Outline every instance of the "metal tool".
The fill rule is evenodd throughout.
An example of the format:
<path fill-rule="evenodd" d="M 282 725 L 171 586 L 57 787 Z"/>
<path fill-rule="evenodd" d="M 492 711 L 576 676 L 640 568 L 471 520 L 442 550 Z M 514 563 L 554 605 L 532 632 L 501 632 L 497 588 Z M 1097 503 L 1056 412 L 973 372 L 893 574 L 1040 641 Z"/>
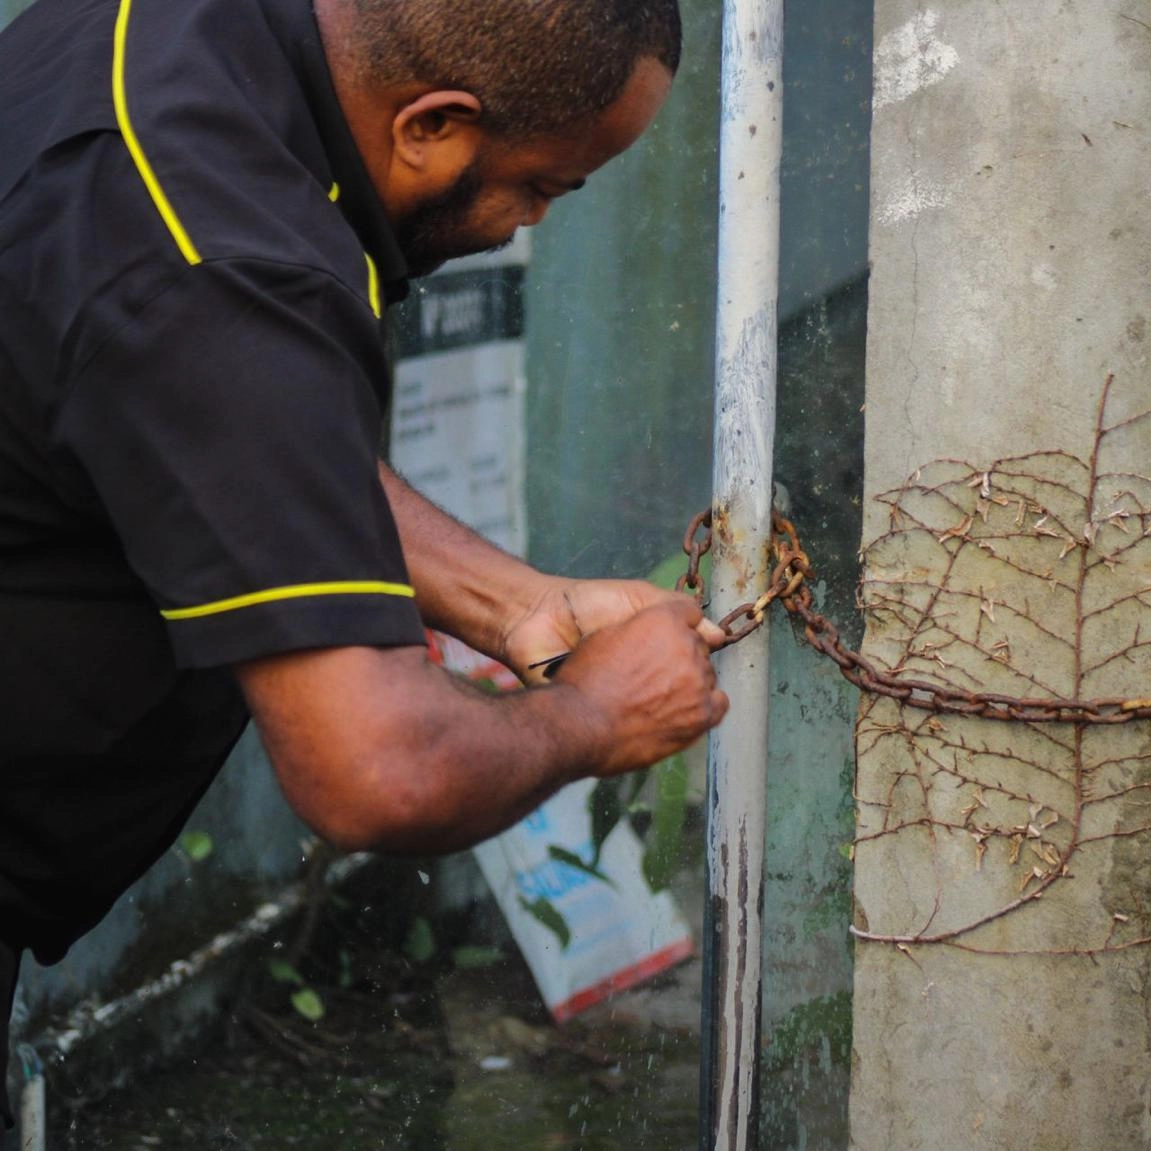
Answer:
<path fill-rule="evenodd" d="M 543 668 L 542 674 L 545 679 L 552 679 L 572 652 L 567 651 L 545 659 L 535 662 L 528 666 L 529 671 Z"/>

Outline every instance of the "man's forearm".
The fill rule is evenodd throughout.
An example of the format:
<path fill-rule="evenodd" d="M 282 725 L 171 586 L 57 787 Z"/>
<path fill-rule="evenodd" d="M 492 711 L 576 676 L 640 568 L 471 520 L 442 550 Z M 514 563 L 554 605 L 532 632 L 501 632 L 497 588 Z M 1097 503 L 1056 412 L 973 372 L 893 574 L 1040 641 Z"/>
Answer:
<path fill-rule="evenodd" d="M 430 502 L 382 463 L 379 470 L 400 534 L 409 571 L 423 618 L 431 626 L 455 636 L 494 658 L 505 658 L 504 641 L 513 622 L 529 613 L 556 580 L 538 572 L 525 563 L 503 551 Z"/>
<path fill-rule="evenodd" d="M 346 850 L 369 848 L 398 852 L 455 850 L 486 837 L 516 821 L 563 784 L 584 774 L 614 774 L 645 766 L 679 750 L 723 716 L 727 701 L 716 691 L 706 645 L 698 632 L 699 610 L 688 600 L 649 608 L 626 623 L 600 630 L 575 652 L 552 686 L 496 697 L 477 691 L 429 662 L 422 648 L 353 648 L 304 650 L 240 664 L 236 670 L 270 757 L 292 806 L 318 833 Z"/>
<path fill-rule="evenodd" d="M 341 849 L 434 854 L 460 850 L 494 834 L 524 816 L 566 782 L 595 767 L 604 754 L 590 725 L 580 721 L 578 706 L 561 707 L 565 692 L 552 689 L 493 697 L 433 666 L 418 649 L 295 652 L 241 668 L 241 678 L 266 748 L 293 808 L 317 833 Z"/>

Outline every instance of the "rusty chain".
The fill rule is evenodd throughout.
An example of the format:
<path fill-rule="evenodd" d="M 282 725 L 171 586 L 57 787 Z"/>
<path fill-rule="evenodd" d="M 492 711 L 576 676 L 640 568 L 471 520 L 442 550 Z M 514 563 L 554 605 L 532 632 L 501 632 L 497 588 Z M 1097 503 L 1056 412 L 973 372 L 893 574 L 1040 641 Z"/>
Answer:
<path fill-rule="evenodd" d="M 1061 698 L 1022 698 L 987 692 L 976 692 L 914 679 L 880 669 L 861 654 L 847 647 L 834 624 L 814 609 L 810 582 L 814 573 L 793 524 L 774 508 L 770 550 L 772 569 L 767 589 L 756 601 L 741 604 L 717 622 L 727 635 L 724 647 L 737 643 L 760 628 L 772 603 L 778 601 L 792 615 L 802 621 L 805 639 L 813 648 L 836 663 L 844 677 L 862 691 L 891 698 L 903 704 L 936 713 L 974 716 L 1002 721 L 1119 724 L 1151 717 L 1151 698 L 1085 700 Z M 706 600 L 706 584 L 699 565 L 712 546 L 711 510 L 694 517 L 685 535 L 683 549 L 689 558 L 688 570 L 677 583 L 677 590 L 690 590 L 701 604 Z"/>

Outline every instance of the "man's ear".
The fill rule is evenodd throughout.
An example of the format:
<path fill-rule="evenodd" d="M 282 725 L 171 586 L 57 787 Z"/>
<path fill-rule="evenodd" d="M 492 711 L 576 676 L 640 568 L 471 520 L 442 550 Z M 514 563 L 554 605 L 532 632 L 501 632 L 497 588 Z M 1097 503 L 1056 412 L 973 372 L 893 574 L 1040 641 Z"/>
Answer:
<path fill-rule="evenodd" d="M 450 90 L 435 90 L 424 94 L 402 106 L 394 118 L 392 128 L 394 157 L 414 170 L 432 175 L 444 168 L 465 168 L 472 162 L 478 149 L 482 132 L 479 125 L 483 105 L 470 92 Z"/>

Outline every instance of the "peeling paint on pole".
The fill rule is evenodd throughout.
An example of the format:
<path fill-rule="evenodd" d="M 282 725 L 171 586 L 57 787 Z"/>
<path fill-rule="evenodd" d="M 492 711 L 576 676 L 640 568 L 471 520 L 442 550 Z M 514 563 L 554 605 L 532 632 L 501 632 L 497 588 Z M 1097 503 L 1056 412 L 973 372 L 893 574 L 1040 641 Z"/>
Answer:
<path fill-rule="evenodd" d="M 712 612 L 717 618 L 757 594 L 766 584 L 766 546 L 769 541 L 777 352 L 780 162 L 782 138 L 782 0 L 727 0 L 724 11 L 714 488 L 715 513 Z M 701 1146 L 719 1151 L 752 1151 L 757 1135 L 764 835 L 765 831 L 768 679 L 767 628 L 717 657 L 720 685 L 733 702 L 729 717 L 712 736 L 709 762 L 708 901 L 705 946 L 705 1003 Z"/>

